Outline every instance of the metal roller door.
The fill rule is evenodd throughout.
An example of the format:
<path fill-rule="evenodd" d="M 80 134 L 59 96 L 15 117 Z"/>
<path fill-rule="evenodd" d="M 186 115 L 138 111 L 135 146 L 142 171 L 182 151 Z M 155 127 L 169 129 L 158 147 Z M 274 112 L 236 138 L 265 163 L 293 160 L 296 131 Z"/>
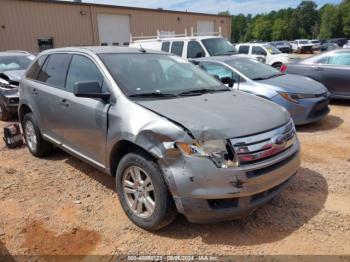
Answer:
<path fill-rule="evenodd" d="M 98 14 L 97 21 L 98 19 L 98 24 L 99 40 L 101 45 L 108 45 L 123 46 L 129 44 L 130 34 L 130 17 L 127 15 L 120 15 L 102 14 Z"/>

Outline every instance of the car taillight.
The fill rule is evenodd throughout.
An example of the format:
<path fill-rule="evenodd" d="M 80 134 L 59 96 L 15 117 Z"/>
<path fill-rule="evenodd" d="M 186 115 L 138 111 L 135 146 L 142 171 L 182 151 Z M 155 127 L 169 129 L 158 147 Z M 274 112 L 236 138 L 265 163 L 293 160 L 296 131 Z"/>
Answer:
<path fill-rule="evenodd" d="M 282 65 L 280 68 L 281 73 L 282 72 L 285 72 L 287 70 L 287 66 L 286 65 Z"/>

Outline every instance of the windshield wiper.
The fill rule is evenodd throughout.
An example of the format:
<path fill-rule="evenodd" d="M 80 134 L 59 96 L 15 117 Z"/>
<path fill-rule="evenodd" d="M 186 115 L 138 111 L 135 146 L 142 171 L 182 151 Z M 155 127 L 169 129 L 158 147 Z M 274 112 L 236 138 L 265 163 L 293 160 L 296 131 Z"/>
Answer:
<path fill-rule="evenodd" d="M 184 96 L 199 95 L 208 93 L 221 92 L 226 91 L 230 91 L 230 89 L 195 89 L 193 90 L 185 91 L 178 94 L 180 96 Z"/>
<path fill-rule="evenodd" d="M 229 51 L 215 53 L 214 56 L 217 56 L 230 55 L 234 53 L 238 53 L 237 52 L 236 50 L 227 50 Z"/>
<path fill-rule="evenodd" d="M 166 98 L 177 97 L 177 95 L 168 93 L 161 93 L 155 92 L 152 92 L 148 93 L 142 93 L 129 95 L 129 97 L 133 97 L 146 98 Z"/>
<path fill-rule="evenodd" d="M 265 77 L 261 77 L 253 78 L 252 80 L 256 81 L 261 80 L 265 80 L 277 77 L 285 74 L 283 73 L 279 73 L 281 74 L 276 74 Z"/>

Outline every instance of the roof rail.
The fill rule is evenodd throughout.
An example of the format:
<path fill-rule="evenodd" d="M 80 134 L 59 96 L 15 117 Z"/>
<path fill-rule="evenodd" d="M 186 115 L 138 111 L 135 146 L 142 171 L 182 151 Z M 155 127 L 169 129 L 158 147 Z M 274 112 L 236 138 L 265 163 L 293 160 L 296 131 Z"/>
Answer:
<path fill-rule="evenodd" d="M 211 35 L 216 36 L 214 35 L 222 36 L 222 30 L 220 25 L 218 32 L 206 32 L 198 33 L 194 32 L 194 30 L 192 26 L 190 35 L 188 35 L 187 30 L 185 27 L 184 34 L 167 34 L 163 35 L 161 34 L 159 29 L 157 29 L 157 35 L 153 36 L 143 36 L 145 35 L 137 36 L 133 36 L 130 32 L 130 43 L 134 42 L 135 40 L 139 40 L 156 39 L 160 41 L 162 39 L 167 38 L 186 37 L 204 36 Z"/>

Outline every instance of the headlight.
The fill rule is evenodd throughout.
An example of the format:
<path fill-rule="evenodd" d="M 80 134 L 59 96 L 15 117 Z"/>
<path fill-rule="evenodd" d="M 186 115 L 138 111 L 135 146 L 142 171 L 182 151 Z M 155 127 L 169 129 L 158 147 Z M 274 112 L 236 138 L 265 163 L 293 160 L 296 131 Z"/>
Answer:
<path fill-rule="evenodd" d="M 236 167 L 240 165 L 235 154 L 232 147 L 228 143 L 226 140 L 212 140 L 208 141 L 201 142 L 195 141 L 191 144 L 185 143 L 176 143 L 177 147 L 181 150 L 183 154 L 190 156 L 208 158 L 213 161 L 216 166 L 220 168 Z"/>
<path fill-rule="evenodd" d="M 291 102 L 295 103 L 299 103 L 300 98 L 301 99 L 314 98 L 317 96 L 314 94 L 301 94 L 293 93 L 279 92 L 280 95 L 285 99 Z"/>

